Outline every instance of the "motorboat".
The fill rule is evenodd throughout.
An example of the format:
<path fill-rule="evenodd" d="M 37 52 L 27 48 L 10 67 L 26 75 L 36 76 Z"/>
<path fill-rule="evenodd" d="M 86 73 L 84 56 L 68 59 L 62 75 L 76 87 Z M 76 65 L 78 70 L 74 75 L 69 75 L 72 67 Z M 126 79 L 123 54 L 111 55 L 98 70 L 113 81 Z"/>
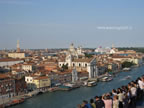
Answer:
<path fill-rule="evenodd" d="M 87 84 L 88 87 L 96 86 L 97 84 L 97 82 L 95 81 L 88 81 Z"/>
<path fill-rule="evenodd" d="M 132 69 L 130 68 L 123 68 L 123 71 L 130 71 Z"/>
<path fill-rule="evenodd" d="M 100 80 L 104 82 L 107 82 L 113 80 L 113 78 L 112 77 L 108 77 L 106 76 L 100 79 Z"/>

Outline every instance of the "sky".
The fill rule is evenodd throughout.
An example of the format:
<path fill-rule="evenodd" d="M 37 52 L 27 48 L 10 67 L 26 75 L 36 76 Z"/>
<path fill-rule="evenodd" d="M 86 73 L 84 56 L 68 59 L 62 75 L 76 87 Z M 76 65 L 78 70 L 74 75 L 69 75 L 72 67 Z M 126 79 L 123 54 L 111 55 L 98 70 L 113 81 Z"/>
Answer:
<path fill-rule="evenodd" d="M 76 47 L 80 45 L 80 46 L 88 48 L 95 48 L 100 46 L 105 47 L 111 47 L 113 43 L 115 47 L 144 47 L 144 0 L 0 0 L 0 49 L 12 49 L 16 48 L 16 44 L 17 40 L 20 40 L 20 47 L 23 49 L 28 49 L 35 48 L 33 49 L 46 48 L 67 48 L 72 42 Z"/>

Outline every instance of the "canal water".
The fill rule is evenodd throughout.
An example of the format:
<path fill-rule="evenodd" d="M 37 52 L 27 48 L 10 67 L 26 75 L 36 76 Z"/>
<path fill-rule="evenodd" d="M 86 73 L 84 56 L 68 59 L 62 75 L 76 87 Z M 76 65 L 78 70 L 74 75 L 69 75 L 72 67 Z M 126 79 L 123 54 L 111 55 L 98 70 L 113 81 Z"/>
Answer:
<path fill-rule="evenodd" d="M 144 66 L 140 66 L 142 67 L 132 69 L 132 71 L 128 72 L 121 72 L 117 74 L 113 81 L 109 82 L 99 82 L 97 86 L 93 87 L 83 87 L 70 91 L 61 91 L 49 93 L 47 93 L 37 96 L 34 97 L 25 101 L 25 102 L 16 106 L 10 108 L 76 108 L 77 104 L 79 104 L 83 102 L 81 101 L 85 99 L 88 100 L 91 98 L 92 98 L 97 95 L 102 95 L 104 93 L 110 92 L 113 88 L 117 88 L 123 85 L 125 85 L 129 83 L 130 81 L 134 80 L 140 76 L 144 74 Z M 131 76 L 131 79 L 126 79 L 127 76 Z"/>

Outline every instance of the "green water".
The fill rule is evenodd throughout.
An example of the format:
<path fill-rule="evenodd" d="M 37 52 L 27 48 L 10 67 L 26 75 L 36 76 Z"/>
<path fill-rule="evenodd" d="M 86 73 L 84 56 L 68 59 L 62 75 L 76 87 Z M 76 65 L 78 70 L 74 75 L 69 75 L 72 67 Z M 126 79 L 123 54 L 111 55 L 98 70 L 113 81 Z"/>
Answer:
<path fill-rule="evenodd" d="M 22 104 L 16 106 L 10 108 L 76 108 L 77 104 L 81 103 L 82 101 L 82 100 L 86 99 L 87 100 L 94 97 L 96 95 L 100 95 L 107 92 L 111 91 L 113 88 L 117 88 L 123 85 L 125 85 L 132 80 L 134 80 L 138 77 L 144 74 L 144 66 L 140 66 L 142 67 L 132 69 L 132 71 L 128 72 L 121 72 L 115 77 L 113 81 L 109 82 L 99 82 L 97 86 L 93 87 L 83 87 L 70 91 L 61 91 L 49 93 L 41 94 L 43 95 L 36 96 L 32 98 L 27 100 Z M 129 76 L 127 75 L 131 76 L 131 79 L 126 80 L 125 77 Z"/>

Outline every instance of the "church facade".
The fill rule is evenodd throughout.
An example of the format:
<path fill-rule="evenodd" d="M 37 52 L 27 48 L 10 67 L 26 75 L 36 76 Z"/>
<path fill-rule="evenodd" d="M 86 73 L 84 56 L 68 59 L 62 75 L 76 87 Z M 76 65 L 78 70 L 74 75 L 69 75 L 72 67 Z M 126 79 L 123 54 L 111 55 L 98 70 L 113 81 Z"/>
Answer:
<path fill-rule="evenodd" d="M 67 65 L 69 69 L 75 69 L 80 72 L 85 71 L 87 71 L 89 74 L 89 78 L 95 78 L 98 74 L 96 63 L 96 58 L 78 58 L 78 54 L 73 45 L 72 43 L 67 53 L 65 60 L 59 60 L 58 65 L 60 68 L 64 65 Z M 82 55 L 82 51 L 83 50 L 79 51 Z"/>

